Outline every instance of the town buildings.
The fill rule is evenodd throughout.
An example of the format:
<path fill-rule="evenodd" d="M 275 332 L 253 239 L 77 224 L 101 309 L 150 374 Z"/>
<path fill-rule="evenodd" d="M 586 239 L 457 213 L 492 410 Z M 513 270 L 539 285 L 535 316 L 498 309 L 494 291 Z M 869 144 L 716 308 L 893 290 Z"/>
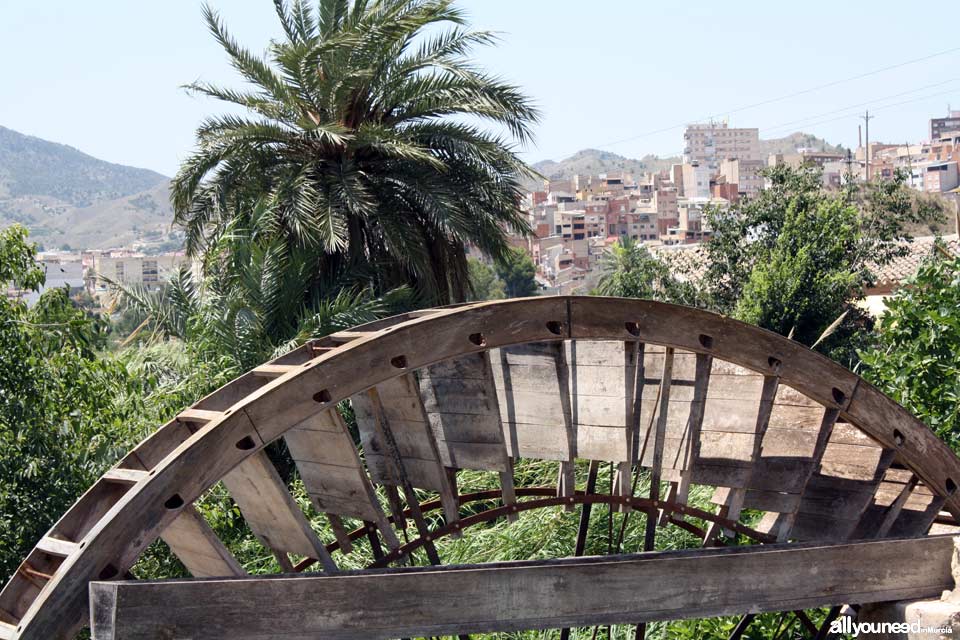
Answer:
<path fill-rule="evenodd" d="M 566 176 L 545 181 L 541 188 L 529 194 L 522 205 L 536 237 L 526 245 L 538 268 L 538 278 L 548 293 L 588 292 L 599 279 L 598 265 L 606 249 L 616 241 L 629 238 L 659 252 L 692 247 L 710 237 L 707 211 L 727 208 L 744 198 L 751 198 L 765 188 L 764 169 L 780 164 L 817 167 L 821 171 L 824 188 L 838 189 L 848 180 L 863 180 L 866 175 L 866 149 L 842 152 L 803 148 L 763 157 L 758 128 L 731 128 L 725 121 L 690 124 L 684 131 L 683 161 L 666 170 L 637 175 L 622 173 Z M 907 173 L 909 186 L 917 190 L 940 194 L 945 198 L 960 199 L 960 112 L 952 111 L 944 118 L 930 119 L 931 140 L 903 145 L 870 143 L 870 179 L 891 179 L 898 170 Z"/>

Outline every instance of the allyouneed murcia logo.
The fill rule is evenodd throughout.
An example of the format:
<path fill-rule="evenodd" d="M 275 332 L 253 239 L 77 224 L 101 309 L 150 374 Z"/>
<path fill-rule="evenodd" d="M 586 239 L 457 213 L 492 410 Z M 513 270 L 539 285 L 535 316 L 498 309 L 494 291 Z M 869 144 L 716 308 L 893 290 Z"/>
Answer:
<path fill-rule="evenodd" d="M 845 616 L 831 622 L 829 630 L 830 634 L 846 634 L 853 637 L 857 637 L 861 634 L 918 634 L 922 633 L 933 634 L 953 634 L 953 626 L 938 627 L 925 625 L 921 620 L 914 622 L 855 622 L 849 617 Z"/>

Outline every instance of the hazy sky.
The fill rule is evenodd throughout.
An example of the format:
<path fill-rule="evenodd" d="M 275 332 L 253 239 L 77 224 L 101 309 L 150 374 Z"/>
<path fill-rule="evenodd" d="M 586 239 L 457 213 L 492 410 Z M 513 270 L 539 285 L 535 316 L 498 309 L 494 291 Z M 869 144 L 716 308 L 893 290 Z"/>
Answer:
<path fill-rule="evenodd" d="M 760 126 L 762 137 L 777 137 L 800 129 L 846 145 L 857 145 L 858 112 L 871 108 L 871 139 L 898 142 L 926 137 L 928 117 L 944 114 L 949 102 L 960 109 L 960 43 L 956 36 L 960 9 L 948 2 L 937 4 L 938 17 L 929 5 L 887 1 L 740 2 L 607 0 L 462 0 L 477 27 L 501 31 L 500 47 L 477 51 L 477 61 L 525 88 L 545 112 L 535 146 L 524 153 L 527 160 L 559 159 L 585 147 L 598 147 L 628 156 L 678 153 L 682 148 L 682 124 L 711 116 L 728 117 L 732 126 Z M 171 175 L 193 145 L 193 130 L 204 116 L 222 110 L 215 101 L 187 96 L 178 86 L 196 79 L 235 84 L 234 72 L 203 26 L 199 1 L 67 0 L 0 0 L 0 125 L 73 146 L 105 160 L 149 168 Z M 240 41 L 259 52 L 278 31 L 270 0 L 211 0 Z"/>

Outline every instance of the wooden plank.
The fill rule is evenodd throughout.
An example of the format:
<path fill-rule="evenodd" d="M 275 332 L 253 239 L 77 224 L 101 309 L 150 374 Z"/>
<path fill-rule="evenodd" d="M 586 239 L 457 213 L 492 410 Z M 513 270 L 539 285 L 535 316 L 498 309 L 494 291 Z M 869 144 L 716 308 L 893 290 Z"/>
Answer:
<path fill-rule="evenodd" d="M 430 532 L 419 505 L 419 501 L 407 471 L 406 464 L 399 451 L 390 422 L 376 388 L 372 388 L 367 391 L 373 416 L 373 423 L 378 440 L 382 443 L 383 450 L 391 462 L 387 466 L 390 476 L 386 486 L 402 488 L 416 527 L 420 536 L 426 539 L 425 549 L 431 564 L 436 565 L 440 564 L 440 558 L 430 537 Z M 394 493 L 390 499 L 396 521 L 403 522 L 403 513 L 399 506 L 399 498 Z"/>
<path fill-rule="evenodd" d="M 413 486 L 430 489 L 439 493 L 447 520 L 451 522 L 458 519 L 458 508 L 423 401 L 419 384 L 412 374 L 406 374 L 375 387 L 376 394 L 359 394 L 353 398 L 355 413 L 369 468 L 374 481 L 383 484 L 391 483 L 391 478 L 406 476 Z M 397 464 L 391 456 L 384 456 L 383 432 L 388 429 L 396 447 L 399 458 L 403 463 L 403 469 L 384 469 Z M 378 453 L 382 458 L 376 459 Z"/>
<path fill-rule="evenodd" d="M 149 476 L 148 472 L 143 470 L 115 467 L 104 474 L 102 479 L 112 482 L 131 484 L 135 484 L 141 480 Z"/>
<path fill-rule="evenodd" d="M 327 338 L 335 343 L 347 343 L 352 341 L 370 337 L 377 332 L 365 331 L 341 331 L 329 335 Z"/>
<path fill-rule="evenodd" d="M 539 342 L 492 350 L 490 356 L 508 453 L 512 458 L 523 457 L 565 461 L 575 457 L 575 439 L 572 444 L 568 435 L 571 421 L 569 410 L 568 383 L 559 379 L 563 369 L 558 362 L 558 348 L 556 344 Z"/>
<path fill-rule="evenodd" d="M 669 347 L 665 351 L 663 360 L 662 377 L 660 382 L 659 405 L 656 429 L 654 435 L 653 460 L 652 464 L 649 496 L 651 500 L 661 500 L 661 482 L 663 463 L 664 441 L 673 375 L 674 350 Z M 644 549 L 649 552 L 655 548 L 655 541 L 657 514 L 654 510 L 647 514 Z"/>
<path fill-rule="evenodd" d="M 336 571 L 336 566 L 299 507 L 283 483 L 271 461 L 264 451 L 259 451 L 245 460 L 223 477 L 222 482 L 236 502 L 253 533 L 270 549 L 274 551 L 282 563 L 289 552 L 319 560 L 326 571 Z"/>
<path fill-rule="evenodd" d="M 750 455 L 751 470 L 747 483 L 756 473 L 756 464 L 760 457 L 763 442 L 769 423 L 780 382 L 776 375 L 764 376 L 759 405 L 756 414 L 756 425 L 753 437 L 753 445 Z M 733 487 L 729 493 L 720 514 L 731 520 L 738 521 L 746 498 L 746 487 Z M 704 544 L 710 543 L 719 531 L 717 523 L 711 523 L 704 536 Z M 733 536 L 733 532 L 725 531 L 726 535 Z"/>
<path fill-rule="evenodd" d="M 78 549 L 79 545 L 76 543 L 47 536 L 44 536 L 37 544 L 36 548 L 41 551 L 50 555 L 61 557 L 67 557 L 71 555 Z"/>
<path fill-rule="evenodd" d="M 681 469 L 680 478 L 674 500 L 682 504 L 686 503 L 692 478 L 691 468 L 700 455 L 701 430 L 704 414 L 706 398 L 710 383 L 713 358 L 707 354 L 697 354 L 696 361 L 694 396 L 689 414 L 689 420 L 686 438 L 687 445 Z"/>
<path fill-rule="evenodd" d="M 629 556 L 582 558 L 485 565 L 377 570 L 340 576 L 243 578 L 228 580 L 197 580 L 94 582 L 90 585 L 93 639 L 105 640 L 152 637 L 261 638 L 285 636 L 342 639 L 416 637 L 722 616 L 773 611 L 788 611 L 854 602 L 863 603 L 933 597 L 954 586 L 949 564 L 954 550 L 952 536 L 823 545 L 813 544 L 771 545 L 676 551 Z M 559 585 L 563 588 L 534 588 L 530 585 Z"/>
<path fill-rule="evenodd" d="M 191 505 L 184 508 L 179 515 L 164 531 L 161 537 L 171 550 L 194 577 L 217 577 L 245 575 L 245 572 L 233 555 L 218 538 L 202 515 Z"/>
<path fill-rule="evenodd" d="M 430 425 L 434 435 L 443 465 L 448 467 L 506 472 L 510 466 L 497 399 L 497 393 L 488 352 L 481 352 L 433 365 L 422 371 L 419 380 L 419 387 Z M 463 414 L 465 395 L 475 409 L 471 414 Z"/>
<path fill-rule="evenodd" d="M 310 416 L 285 434 L 284 438 L 293 459 L 299 470 L 306 490 L 314 506 L 320 511 L 339 516 L 351 517 L 375 523 L 388 546 L 393 549 L 399 546 L 399 541 L 388 521 L 362 463 L 347 426 L 339 412 L 334 408 Z"/>
<path fill-rule="evenodd" d="M 201 424 L 218 420 L 223 417 L 223 413 L 219 411 L 215 411 L 199 409 L 188 409 L 177 414 L 177 420 L 182 422 L 197 423 Z"/>
<path fill-rule="evenodd" d="M 262 377 L 271 378 L 279 377 L 291 372 L 299 369 L 300 367 L 294 365 L 272 364 L 264 364 L 254 368 L 251 372 L 253 375 Z"/>
<path fill-rule="evenodd" d="M 17 629 L 15 625 L 4 622 L 0 622 L 0 640 L 14 640 L 16 637 L 16 633 Z"/>

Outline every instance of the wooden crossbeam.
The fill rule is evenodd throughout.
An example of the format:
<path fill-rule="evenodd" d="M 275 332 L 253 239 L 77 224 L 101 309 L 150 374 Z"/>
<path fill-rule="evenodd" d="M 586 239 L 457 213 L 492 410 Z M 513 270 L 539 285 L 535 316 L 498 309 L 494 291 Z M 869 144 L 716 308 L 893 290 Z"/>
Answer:
<path fill-rule="evenodd" d="M 263 377 L 274 378 L 282 376 L 292 371 L 300 369 L 300 367 L 292 365 L 272 364 L 265 364 L 254 368 L 251 372 L 254 376 Z"/>
<path fill-rule="evenodd" d="M 197 409 L 187 409 L 177 415 L 177 419 L 182 422 L 198 423 L 202 424 L 214 421 L 223 417 L 223 412 Z"/>
<path fill-rule="evenodd" d="M 932 597 L 954 586 L 949 566 L 955 543 L 950 535 L 920 538 L 821 545 L 815 543 L 686 550 L 632 555 L 478 565 L 377 570 L 328 576 L 151 581 L 93 582 L 90 586 L 93 640 L 157 637 L 252 638 L 288 636 L 339 639 L 415 637 L 707 617 L 830 606 L 847 602 L 865 603 Z"/>
<path fill-rule="evenodd" d="M 42 551 L 50 555 L 61 557 L 67 557 L 76 551 L 79 545 L 76 543 L 46 536 L 37 543 L 37 549 Z"/>
<path fill-rule="evenodd" d="M 143 470 L 122 468 L 118 467 L 108 471 L 104 474 L 103 479 L 112 482 L 128 484 L 135 484 L 144 478 L 148 477 L 149 473 Z"/>

